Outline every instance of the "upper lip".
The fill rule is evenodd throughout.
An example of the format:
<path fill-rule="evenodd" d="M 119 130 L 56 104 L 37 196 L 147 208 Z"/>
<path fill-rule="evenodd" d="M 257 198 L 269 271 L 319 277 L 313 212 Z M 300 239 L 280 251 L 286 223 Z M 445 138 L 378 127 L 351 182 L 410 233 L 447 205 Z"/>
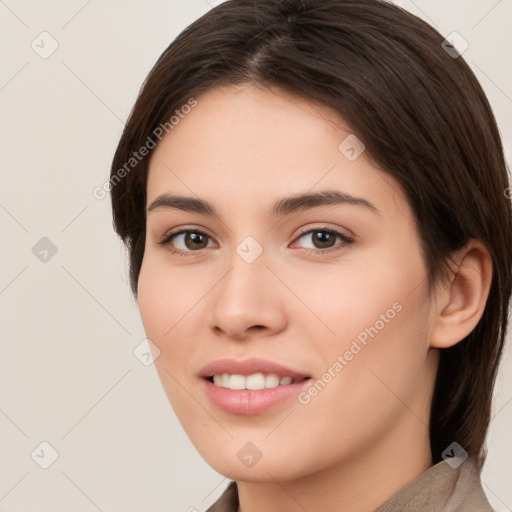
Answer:
<path fill-rule="evenodd" d="M 287 376 L 294 378 L 310 377 L 307 374 L 297 371 L 278 363 L 268 360 L 256 358 L 244 359 L 246 360 L 224 359 L 216 360 L 204 366 L 200 372 L 200 377 L 208 378 L 215 375 L 227 373 L 232 375 L 234 374 L 247 376 L 255 373 L 276 374 L 282 377 Z"/>

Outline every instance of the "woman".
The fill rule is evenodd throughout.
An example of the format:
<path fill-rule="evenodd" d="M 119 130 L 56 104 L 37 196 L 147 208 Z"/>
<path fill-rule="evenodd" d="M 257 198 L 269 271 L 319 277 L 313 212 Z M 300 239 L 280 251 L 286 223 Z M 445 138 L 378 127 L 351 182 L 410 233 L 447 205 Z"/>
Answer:
<path fill-rule="evenodd" d="M 491 108 L 477 80 L 455 47 L 426 23 L 396 6 L 377 0 L 230 0 L 216 7 L 185 29 L 159 58 L 143 86 L 115 153 L 110 180 L 115 230 L 129 249 L 131 284 L 164 389 L 186 433 L 209 465 L 233 481 L 209 511 L 290 511 L 491 510 L 480 481 L 495 377 L 503 348 L 511 286 L 512 227 L 507 174 L 500 137 Z"/>

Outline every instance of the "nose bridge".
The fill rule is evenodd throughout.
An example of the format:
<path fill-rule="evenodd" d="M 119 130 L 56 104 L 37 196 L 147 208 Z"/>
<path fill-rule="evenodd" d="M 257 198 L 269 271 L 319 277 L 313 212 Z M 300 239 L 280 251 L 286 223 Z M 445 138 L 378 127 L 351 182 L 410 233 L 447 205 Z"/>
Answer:
<path fill-rule="evenodd" d="M 248 235 L 239 243 L 235 250 L 236 254 L 248 265 L 252 265 L 254 263 L 259 260 L 264 260 L 267 258 L 261 258 L 264 252 L 263 246 L 252 235 Z"/>
<path fill-rule="evenodd" d="M 221 284 L 222 292 L 228 299 L 232 299 L 242 305 L 242 302 L 249 304 L 253 302 L 256 307 L 256 299 L 262 297 L 261 288 L 270 292 L 271 285 L 268 281 L 268 274 L 270 273 L 267 267 L 268 262 L 266 253 L 260 243 L 253 236 L 248 236 L 240 243 L 236 247 L 229 261 L 230 271 Z"/>

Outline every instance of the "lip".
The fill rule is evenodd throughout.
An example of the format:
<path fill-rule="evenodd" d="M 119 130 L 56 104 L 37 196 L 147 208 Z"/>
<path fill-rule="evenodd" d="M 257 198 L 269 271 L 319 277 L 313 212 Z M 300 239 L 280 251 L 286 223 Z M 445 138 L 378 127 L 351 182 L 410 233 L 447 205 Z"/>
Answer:
<path fill-rule="evenodd" d="M 225 373 L 242 375 L 246 376 L 255 373 L 274 373 L 280 376 L 288 376 L 293 378 L 312 377 L 306 374 L 272 361 L 254 358 L 241 361 L 231 359 L 224 359 L 215 361 L 206 365 L 201 371 L 199 375 L 203 391 L 216 406 L 228 413 L 242 415 L 253 415 L 260 414 L 296 396 L 301 390 L 310 385 L 311 378 L 287 385 L 280 385 L 274 388 L 269 388 L 258 390 L 233 390 L 217 386 L 207 379 L 213 375 Z"/>
<path fill-rule="evenodd" d="M 232 414 L 243 415 L 254 415 L 263 413 L 279 404 L 283 405 L 285 401 L 297 396 L 300 391 L 310 384 L 311 379 L 306 380 L 288 385 L 280 385 L 274 388 L 270 388 L 259 390 L 233 390 L 217 386 L 205 378 L 201 378 L 201 384 L 205 393 L 212 402 L 218 407 L 224 411 Z"/>
<path fill-rule="evenodd" d="M 274 373 L 281 376 L 289 376 L 295 379 L 305 377 L 310 377 L 310 375 L 306 374 L 272 361 L 258 358 L 252 358 L 239 361 L 232 359 L 222 359 L 211 362 L 202 368 L 199 375 L 200 377 L 207 378 L 217 374 L 221 374 L 225 373 L 242 375 L 246 376 L 256 373 Z"/>

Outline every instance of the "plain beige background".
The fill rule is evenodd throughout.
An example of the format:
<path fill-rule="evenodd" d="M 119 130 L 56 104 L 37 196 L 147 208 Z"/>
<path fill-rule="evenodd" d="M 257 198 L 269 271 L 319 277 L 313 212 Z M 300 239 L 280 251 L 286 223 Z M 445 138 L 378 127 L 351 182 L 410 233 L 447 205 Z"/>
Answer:
<path fill-rule="evenodd" d="M 2 246 L 0 253 L 0 321 L 1 343 L 0 372 L 0 511 L 105 512 L 203 512 L 222 492 L 228 481 L 205 464 L 191 444 L 174 415 L 152 365 L 145 366 L 141 343 L 145 336 L 136 305 L 129 292 L 125 254 L 113 231 L 109 198 L 97 200 L 91 192 L 108 179 L 110 163 L 123 126 L 145 76 L 157 58 L 181 30 L 219 2 L 200 0 L 104 1 L 96 0 L 48 1 L 0 0 L 1 67 L 0 72 L 1 153 L 0 223 Z M 512 133 L 512 0 L 480 0 L 403 0 L 399 4 L 432 24 L 446 37 L 455 30 L 470 44 L 464 55 L 483 85 L 493 106 L 511 161 Z M 482 476 L 485 492 L 496 511 L 512 511 L 512 440 L 512 358 L 509 346 L 497 384 L 494 414 L 488 438 L 489 457 Z"/>

